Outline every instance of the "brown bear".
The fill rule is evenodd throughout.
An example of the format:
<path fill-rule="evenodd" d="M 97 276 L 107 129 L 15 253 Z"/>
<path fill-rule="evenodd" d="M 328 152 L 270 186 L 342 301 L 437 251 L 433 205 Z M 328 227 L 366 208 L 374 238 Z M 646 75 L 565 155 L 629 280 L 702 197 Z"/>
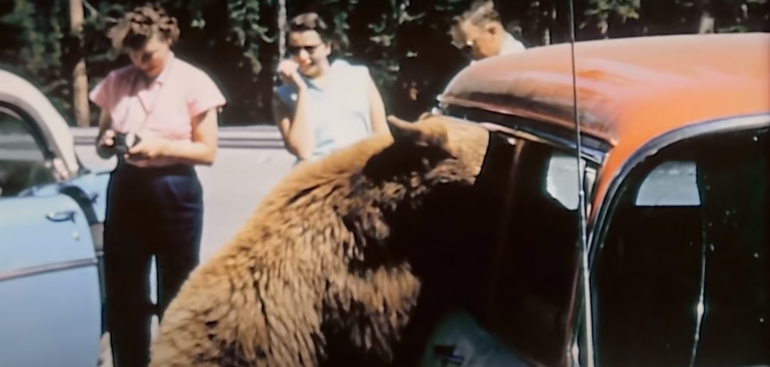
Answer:
<path fill-rule="evenodd" d="M 410 349 L 405 334 L 415 317 L 417 302 L 431 278 L 444 285 L 443 304 L 457 287 L 473 288 L 471 277 L 457 273 L 481 274 L 483 269 L 457 268 L 481 251 L 470 244 L 463 252 L 447 249 L 477 235 L 469 235 L 471 228 L 479 228 L 484 220 L 480 214 L 467 212 L 469 205 L 480 205 L 483 195 L 496 192 L 494 179 L 483 185 L 478 182 L 494 135 L 477 125 L 430 114 L 413 124 L 389 116 L 392 135 L 375 136 L 317 161 L 299 165 L 276 186 L 233 239 L 211 258 L 193 271 L 163 316 L 158 336 L 152 345 L 151 367 L 267 366 L 274 367 L 314 366 L 380 366 L 399 365 L 398 348 Z"/>

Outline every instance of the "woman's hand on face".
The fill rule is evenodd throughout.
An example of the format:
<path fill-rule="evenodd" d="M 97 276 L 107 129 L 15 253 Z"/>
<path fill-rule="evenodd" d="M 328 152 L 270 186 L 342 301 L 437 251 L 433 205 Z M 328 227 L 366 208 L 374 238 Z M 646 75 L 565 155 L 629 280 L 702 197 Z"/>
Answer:
<path fill-rule="evenodd" d="M 303 91 L 307 89 L 307 85 L 303 78 L 299 75 L 299 65 L 295 62 L 291 60 L 282 60 L 278 67 L 278 73 L 284 83 L 294 85 L 297 91 Z"/>

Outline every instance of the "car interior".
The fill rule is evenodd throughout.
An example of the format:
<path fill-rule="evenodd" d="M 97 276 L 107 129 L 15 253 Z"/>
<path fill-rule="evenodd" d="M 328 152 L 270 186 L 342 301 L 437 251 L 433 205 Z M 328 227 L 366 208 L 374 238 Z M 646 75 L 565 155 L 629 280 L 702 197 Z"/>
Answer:
<path fill-rule="evenodd" d="M 645 366 L 652 362 L 665 361 L 664 365 L 680 366 L 688 364 L 692 347 L 692 331 L 695 325 L 693 314 L 700 292 L 700 276 L 702 245 L 702 217 L 694 177 L 683 172 L 675 176 L 661 169 L 664 165 L 655 167 L 639 186 L 624 192 L 620 202 L 614 212 L 611 226 L 593 271 L 598 295 L 594 304 L 598 329 L 596 333 L 602 366 L 626 365 L 633 359 L 632 365 Z M 646 188 L 656 184 L 667 184 L 671 187 L 685 186 L 695 193 L 695 202 L 682 202 L 680 193 L 664 198 L 647 199 L 642 195 Z M 659 330 L 667 330 L 663 335 Z"/>
<path fill-rule="evenodd" d="M 608 231 L 593 268 L 597 356 L 599 366 L 761 366 L 770 363 L 770 328 L 766 320 L 770 311 L 767 225 L 767 159 L 766 132 L 745 135 L 706 137 L 683 143 L 665 150 L 642 164 L 629 175 L 612 218 Z M 645 185 L 671 188 L 665 197 L 644 198 Z"/>
<path fill-rule="evenodd" d="M 463 365 L 469 363 L 487 366 L 523 366 L 532 364 L 563 365 L 567 358 L 564 346 L 568 344 L 575 273 L 578 218 L 575 207 L 569 207 L 570 198 L 555 198 L 548 186 L 548 174 L 553 175 L 555 165 L 551 162 L 556 155 L 569 156 L 551 145 L 519 139 L 507 138 L 508 149 L 499 149 L 498 154 L 510 154 L 507 166 L 497 165 L 494 172 L 495 180 L 508 180 L 508 191 L 495 195 L 496 205 L 488 208 L 493 215 L 484 216 L 495 222 L 487 239 L 497 244 L 477 257 L 487 265 L 475 293 L 478 300 L 463 309 L 447 313 L 437 324 L 424 350 L 420 367 Z"/>
<path fill-rule="evenodd" d="M 502 220 L 500 239 L 501 251 L 496 258 L 498 262 L 493 267 L 496 271 L 492 280 L 495 286 L 491 291 L 492 301 L 490 317 L 485 323 L 494 329 L 501 328 L 496 332 L 506 343 L 520 349 L 531 359 L 550 365 L 561 365 L 565 362 L 564 347 L 568 342 L 575 273 L 577 251 L 578 219 L 576 208 L 570 209 L 548 193 L 547 182 L 549 162 L 557 149 L 547 144 L 520 139 L 520 149 L 514 169 L 513 194 L 508 207 L 513 209 Z"/>

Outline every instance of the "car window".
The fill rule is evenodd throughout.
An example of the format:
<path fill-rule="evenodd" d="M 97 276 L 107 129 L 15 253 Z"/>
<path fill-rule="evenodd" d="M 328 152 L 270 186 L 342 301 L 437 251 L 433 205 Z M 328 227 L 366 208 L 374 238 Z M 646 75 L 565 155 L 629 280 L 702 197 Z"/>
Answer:
<path fill-rule="evenodd" d="M 10 109 L 0 108 L 0 191 L 0 197 L 16 196 L 24 190 L 37 185 L 53 182 L 54 176 L 49 168 L 44 154 L 28 125 L 20 116 Z"/>
<path fill-rule="evenodd" d="M 767 319 L 770 312 L 770 268 L 768 263 L 767 212 L 768 173 L 767 168 L 767 130 L 744 133 L 728 133 L 690 140 L 664 150 L 632 171 L 622 186 L 603 242 L 593 266 L 594 316 L 598 366 L 647 366 L 651 365 L 728 367 L 770 365 L 770 327 Z"/>
<path fill-rule="evenodd" d="M 702 149 L 698 163 L 698 184 L 702 199 L 704 229 L 703 234 L 706 247 L 704 261 L 704 301 L 702 307 L 704 313 L 700 327 L 695 366 L 751 366 L 770 365 L 770 268 L 768 260 L 770 245 L 768 234 L 768 186 L 770 182 L 768 168 L 768 154 L 770 146 L 768 129 L 760 132 L 734 133 L 709 139 L 706 146 L 712 150 Z"/>
<path fill-rule="evenodd" d="M 696 179 L 696 166 L 694 161 L 667 161 L 656 167 L 645 179 L 640 186 L 639 192 L 636 197 L 636 206 L 697 206 L 701 204 Z"/>
<path fill-rule="evenodd" d="M 549 195 L 558 201 L 567 208 L 571 210 L 577 209 L 579 202 L 578 187 L 577 183 L 578 177 L 578 165 L 574 154 L 561 151 L 555 150 L 549 159 L 548 166 L 546 189 Z M 582 164 L 585 170 L 585 177 L 586 181 L 585 185 L 586 197 L 590 198 L 595 180 L 596 171 L 594 167 L 588 166 L 585 160 L 581 159 Z"/>
<path fill-rule="evenodd" d="M 507 205 L 509 210 L 500 222 L 499 252 L 495 254 L 489 295 L 490 307 L 486 310 L 492 330 L 497 329 L 498 335 L 515 347 L 526 352 L 526 356 L 547 365 L 557 365 L 562 363 L 569 333 L 577 247 L 577 187 L 575 159 L 565 152 L 546 144 L 528 141 L 520 141 L 521 148 L 512 185 L 512 199 Z"/>
<path fill-rule="evenodd" d="M 493 134 L 485 165 L 475 184 L 481 189 L 468 198 L 454 197 L 452 207 L 466 207 L 465 199 L 473 204 L 467 207 L 478 209 L 463 216 L 447 215 L 442 212 L 427 216 L 446 227 L 465 226 L 469 229 L 463 238 L 442 239 L 442 248 L 461 246 L 465 251 L 445 252 L 439 263 L 454 270 L 442 273 L 443 283 L 452 285 L 446 290 L 431 289 L 436 300 L 463 294 L 463 306 L 444 315 L 439 314 L 425 350 L 420 367 L 428 367 L 481 362 L 486 365 L 527 365 L 523 360 L 534 360 L 545 365 L 562 365 L 566 357 L 565 346 L 569 343 L 574 279 L 576 268 L 577 212 L 559 199 L 570 195 L 549 192 L 549 181 L 558 191 L 562 184 L 577 186 L 577 181 L 569 178 L 571 161 L 568 154 L 548 144 Z M 471 251 L 467 251 L 469 244 L 473 244 Z"/>

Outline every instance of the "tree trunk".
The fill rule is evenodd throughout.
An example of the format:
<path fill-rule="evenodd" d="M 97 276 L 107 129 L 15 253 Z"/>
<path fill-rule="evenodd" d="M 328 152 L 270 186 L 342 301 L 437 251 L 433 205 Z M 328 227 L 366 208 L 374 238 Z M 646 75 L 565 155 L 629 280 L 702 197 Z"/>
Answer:
<path fill-rule="evenodd" d="M 277 0 L 277 4 L 276 8 L 277 12 L 276 21 L 277 19 L 278 37 L 278 48 L 279 54 L 278 63 L 276 63 L 276 68 L 279 62 L 284 59 L 286 55 L 286 31 L 287 17 L 286 0 Z M 274 74 L 274 87 L 277 88 L 279 83 L 279 79 L 276 71 Z"/>
<path fill-rule="evenodd" d="M 554 39 L 554 34 L 557 15 L 557 11 L 556 6 L 553 2 L 545 2 L 543 11 L 542 12 L 544 18 L 542 24 L 545 26 L 542 28 L 541 41 L 544 46 L 552 44 Z"/>
<path fill-rule="evenodd" d="M 277 17 L 278 39 L 278 45 L 279 53 L 281 58 L 285 57 L 286 53 L 286 31 L 287 17 L 286 0 L 278 0 L 277 3 L 278 3 L 277 10 L 278 12 Z"/>
<path fill-rule="evenodd" d="M 699 15 L 699 19 L 697 33 L 700 34 L 714 33 L 714 26 L 715 20 L 711 12 L 711 0 L 698 0 L 697 7 Z"/>
<path fill-rule="evenodd" d="M 608 31 L 609 29 L 609 23 L 607 19 L 601 19 L 599 22 L 598 26 L 600 33 L 601 40 L 602 39 L 609 39 L 609 35 Z"/>
<path fill-rule="evenodd" d="M 70 13 L 71 35 L 78 41 L 74 50 L 77 61 L 72 71 L 73 89 L 73 109 L 77 126 L 82 127 L 86 127 L 90 125 L 90 116 L 88 96 L 89 87 L 88 82 L 85 59 L 82 48 L 82 32 L 84 17 L 83 4 L 82 0 L 69 0 Z"/>

